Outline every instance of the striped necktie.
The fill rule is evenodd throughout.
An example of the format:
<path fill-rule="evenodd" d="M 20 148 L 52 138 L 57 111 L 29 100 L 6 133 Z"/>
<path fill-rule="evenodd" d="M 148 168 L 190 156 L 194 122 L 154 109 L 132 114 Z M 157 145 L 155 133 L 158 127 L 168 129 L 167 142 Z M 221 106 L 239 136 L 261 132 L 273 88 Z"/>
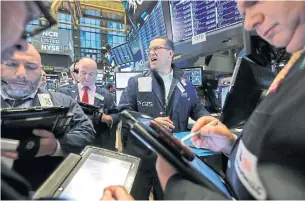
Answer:
<path fill-rule="evenodd" d="M 269 88 L 266 94 L 275 93 L 280 84 L 281 84 L 291 68 L 295 63 L 303 54 L 305 51 L 305 50 L 300 50 L 292 55 L 290 59 L 286 65 L 278 74 Z"/>

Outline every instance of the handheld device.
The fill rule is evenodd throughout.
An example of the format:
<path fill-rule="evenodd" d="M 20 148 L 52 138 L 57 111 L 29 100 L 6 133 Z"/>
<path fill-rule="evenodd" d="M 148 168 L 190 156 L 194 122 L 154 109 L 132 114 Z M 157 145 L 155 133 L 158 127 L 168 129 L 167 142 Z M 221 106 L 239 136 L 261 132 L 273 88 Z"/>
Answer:
<path fill-rule="evenodd" d="M 1 109 L 1 134 L 3 138 L 13 139 L 22 141 L 27 139 L 33 136 L 32 131 L 35 129 L 42 129 L 47 130 L 53 133 L 55 137 L 59 137 L 63 135 L 68 131 L 70 123 L 73 117 L 73 113 L 69 113 L 69 107 L 34 107 L 32 108 L 15 108 Z"/>
<path fill-rule="evenodd" d="M 125 110 L 121 113 L 123 117 L 123 121 L 128 127 L 131 133 L 137 137 L 141 141 L 149 148 L 156 153 L 160 155 L 165 159 L 173 166 L 186 178 L 197 184 L 202 185 L 229 198 L 235 197 L 227 184 L 224 179 L 217 173 L 208 165 L 204 162 L 199 159 L 189 148 L 185 146 L 166 129 L 151 118 L 147 116 L 140 113 Z"/>
<path fill-rule="evenodd" d="M 80 155 L 70 154 L 64 161 L 37 191 L 33 197 L 33 199 L 48 198 L 73 199 L 74 200 L 98 200 L 102 197 L 104 189 L 105 188 L 111 185 L 122 185 L 129 193 L 132 188 L 133 183 L 140 163 L 140 159 L 132 156 L 100 148 L 89 146 L 88 145 Z"/>
<path fill-rule="evenodd" d="M 93 105 L 88 104 L 78 101 L 78 103 L 81 107 L 86 115 L 93 121 L 93 124 L 97 124 L 100 122 L 100 118 L 101 119 L 104 112 L 103 109 Z"/>

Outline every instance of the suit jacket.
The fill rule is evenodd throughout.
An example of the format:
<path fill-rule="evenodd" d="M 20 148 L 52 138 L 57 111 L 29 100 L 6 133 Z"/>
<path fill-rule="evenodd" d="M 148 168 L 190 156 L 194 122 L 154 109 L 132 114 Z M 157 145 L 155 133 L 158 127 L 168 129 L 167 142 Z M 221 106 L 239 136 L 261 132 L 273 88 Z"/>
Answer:
<path fill-rule="evenodd" d="M 174 132 L 181 132 L 186 131 L 189 117 L 195 120 L 199 119 L 201 117 L 209 114 L 204 107 L 198 97 L 195 89 L 192 83 L 182 78 L 183 72 L 173 67 L 173 78 L 168 97 L 165 97 L 165 87 L 162 79 L 156 72 L 151 70 L 129 79 L 127 88 L 122 93 L 119 106 L 122 105 L 128 105 L 131 110 L 146 114 L 154 118 L 170 116 L 175 126 Z M 123 129 L 123 134 L 122 139 L 126 139 L 127 135 L 127 142 L 121 142 L 124 144 L 126 143 L 125 153 L 139 157 L 144 161 L 142 167 L 146 166 L 149 169 L 154 168 L 156 155 L 152 152 L 126 129 Z M 145 79 L 149 80 L 151 79 L 152 90 L 148 92 L 144 92 L 140 90 L 139 79 Z M 166 102 L 166 98 L 168 98 L 168 105 Z"/>
<path fill-rule="evenodd" d="M 116 126 L 118 123 L 119 119 L 119 115 L 116 110 L 116 104 L 114 99 L 112 95 L 105 89 L 101 88 L 97 86 L 95 94 L 94 105 L 102 109 L 103 109 L 104 113 L 109 115 L 113 118 L 113 122 L 112 126 L 109 126 L 104 123 L 100 122 L 99 124 L 94 125 L 97 134 L 95 139 L 93 143 L 94 146 L 98 146 L 104 148 L 114 150 L 115 146 L 115 140 L 116 140 L 115 136 Z M 58 92 L 65 94 L 69 96 L 78 101 L 80 101 L 80 98 L 77 84 L 72 84 L 74 85 L 69 85 L 69 86 L 58 89 Z"/>
<path fill-rule="evenodd" d="M 72 99 L 64 94 L 48 92 L 47 90 L 40 88 L 34 98 L 31 102 L 31 107 L 40 106 L 40 102 L 37 94 L 50 94 L 54 106 L 62 106 L 70 108 L 70 112 L 74 114 L 70 126 L 70 131 L 60 138 L 58 140 L 60 144 L 61 148 L 65 154 L 74 153 L 79 154 L 85 147 L 93 142 L 95 136 L 95 132 L 91 121 L 84 113 L 79 105 Z M 14 161 L 13 169 L 28 180 L 31 184 L 34 190 L 38 188 L 56 168 L 62 161 L 64 157 L 43 156 L 45 157 L 32 158 L 28 159 L 19 159 Z M 2 137 L 16 139 L 20 138 L 13 133 L 2 133 Z M 1 98 L 1 108 L 9 108 L 10 106 L 6 101 Z"/>

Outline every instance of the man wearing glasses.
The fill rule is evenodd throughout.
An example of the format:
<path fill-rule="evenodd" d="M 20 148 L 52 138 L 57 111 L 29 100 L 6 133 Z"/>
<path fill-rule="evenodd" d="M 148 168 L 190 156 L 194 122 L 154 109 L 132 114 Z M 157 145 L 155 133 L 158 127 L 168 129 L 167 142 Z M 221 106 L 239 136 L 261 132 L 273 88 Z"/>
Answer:
<path fill-rule="evenodd" d="M 74 99 L 84 103 L 96 106 L 102 109 L 104 113 L 102 117 L 99 122 L 94 125 L 97 135 L 94 141 L 94 145 L 100 147 L 112 150 L 116 149 L 115 148 L 115 128 L 119 118 L 118 114 L 108 114 L 116 109 L 116 105 L 113 96 L 105 89 L 95 86 L 96 79 L 97 75 L 97 63 L 93 59 L 89 58 L 81 58 L 77 64 L 78 70 L 78 79 L 79 83 L 62 88 L 59 89 L 58 92 L 68 95 Z"/>
<path fill-rule="evenodd" d="M 151 41 L 149 49 L 150 62 L 151 70 L 136 77 L 130 78 L 128 85 L 122 94 L 119 106 L 128 104 L 131 110 L 143 113 L 155 118 L 155 120 L 171 131 L 178 132 L 187 131 L 188 120 L 190 116 L 194 121 L 201 117 L 209 114 L 199 100 L 194 86 L 189 81 L 182 79 L 183 72 L 179 70 L 172 64 L 174 53 L 174 46 L 172 41 L 166 38 L 158 37 Z M 154 192 L 154 199 L 162 199 L 162 190 L 159 183 L 155 167 L 156 155 L 152 152 L 136 138 L 124 130 L 122 138 L 125 139 L 127 133 L 127 142 L 122 143 L 127 145 L 123 152 L 139 157 L 143 160 L 142 165 L 135 180 L 134 187 L 131 192 L 136 200 L 148 200 L 149 194 L 152 187 Z"/>

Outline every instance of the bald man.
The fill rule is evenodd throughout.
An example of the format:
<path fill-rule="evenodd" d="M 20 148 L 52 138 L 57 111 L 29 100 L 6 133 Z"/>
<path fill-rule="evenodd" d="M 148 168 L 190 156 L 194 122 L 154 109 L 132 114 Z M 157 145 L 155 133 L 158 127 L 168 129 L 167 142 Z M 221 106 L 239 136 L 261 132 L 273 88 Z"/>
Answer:
<path fill-rule="evenodd" d="M 116 106 L 115 101 L 112 95 L 105 89 L 95 86 L 96 79 L 97 75 L 97 63 L 93 59 L 89 58 L 82 58 L 78 63 L 78 72 L 79 70 L 78 79 L 79 83 L 72 85 L 72 86 L 59 89 L 58 91 L 71 97 L 81 102 L 99 107 L 99 108 L 103 109 L 104 114 L 103 114 L 102 118 L 97 121 L 93 119 L 93 122 L 100 122 L 94 125 L 97 134 L 96 138 L 94 142 L 94 146 L 102 147 L 103 148 L 112 150 L 116 149 L 115 148 L 116 133 L 115 135 L 116 126 L 119 120 L 118 114 L 113 114 L 112 111 L 116 110 Z"/>
<path fill-rule="evenodd" d="M 55 169 L 67 154 L 72 153 L 80 153 L 86 145 L 91 144 L 95 136 L 94 128 L 91 121 L 84 113 L 76 101 L 69 97 L 59 93 L 52 93 L 40 87 L 42 72 L 41 58 L 37 50 L 32 45 L 28 44 L 28 50 L 25 52 L 15 52 L 11 59 L 2 61 L 1 68 L 1 78 L 2 82 L 1 89 L 1 108 L 24 108 L 42 106 L 60 106 L 69 107 L 74 116 L 70 125 L 70 130 L 67 134 L 60 138 L 56 139 L 53 133 L 45 130 L 37 129 L 33 128 L 33 139 L 26 139 L 36 141 L 32 149 L 34 153 L 29 152 L 26 158 L 19 157 L 18 152 L 0 152 L 3 157 L 14 159 L 13 169 L 25 178 L 30 182 L 35 191 Z M 14 133 L 2 133 L 2 137 L 6 138 L 19 139 Z M 34 152 L 38 147 L 38 151 Z"/>

